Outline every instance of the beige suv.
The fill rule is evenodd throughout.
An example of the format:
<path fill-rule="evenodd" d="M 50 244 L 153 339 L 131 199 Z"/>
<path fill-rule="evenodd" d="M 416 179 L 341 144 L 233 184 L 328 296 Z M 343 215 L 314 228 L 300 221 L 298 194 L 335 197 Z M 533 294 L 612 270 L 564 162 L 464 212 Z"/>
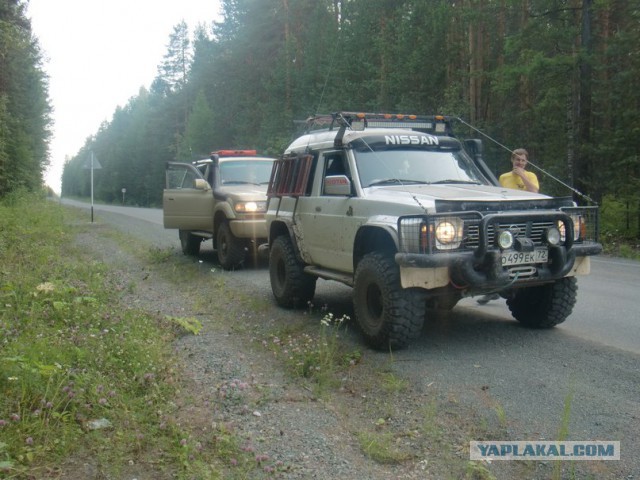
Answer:
<path fill-rule="evenodd" d="M 163 219 L 165 228 L 178 229 L 183 253 L 190 255 L 198 255 L 202 241 L 212 239 L 221 266 L 228 270 L 242 265 L 250 251 L 255 252 L 260 244 L 266 241 L 266 228 L 264 215 L 266 210 L 266 192 L 274 159 L 256 155 L 256 150 L 222 150 L 212 153 L 210 158 L 190 163 L 168 162 L 166 168 L 166 184 L 163 194 Z"/>
<path fill-rule="evenodd" d="M 442 116 L 342 113 L 311 118 L 307 133 L 294 141 L 276 163 L 268 193 L 269 203 L 266 215 L 270 254 L 269 261 L 271 288 L 279 306 L 305 308 L 314 297 L 317 278 L 339 281 L 353 288 L 354 317 L 369 344 L 383 350 L 403 347 L 420 334 L 431 309 L 451 309 L 464 297 L 496 293 L 502 296 L 515 319 L 531 328 L 549 328 L 563 322 L 573 310 L 577 292 L 576 276 L 589 274 L 590 257 L 603 249 L 597 241 L 598 207 L 576 207 L 571 198 L 559 198 L 502 188 L 483 160 L 480 140 L 456 138 L 450 119 Z"/>

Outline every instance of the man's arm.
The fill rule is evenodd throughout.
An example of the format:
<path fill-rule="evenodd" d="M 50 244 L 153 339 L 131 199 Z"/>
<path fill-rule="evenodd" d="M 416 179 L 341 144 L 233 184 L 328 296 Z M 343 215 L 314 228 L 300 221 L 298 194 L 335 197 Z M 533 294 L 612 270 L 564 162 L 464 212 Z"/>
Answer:
<path fill-rule="evenodd" d="M 519 167 L 514 167 L 513 173 L 519 176 L 522 180 L 524 184 L 526 190 L 530 192 L 537 193 L 539 192 L 539 184 L 537 178 L 535 174 L 531 172 L 527 172 L 527 171 Z"/>

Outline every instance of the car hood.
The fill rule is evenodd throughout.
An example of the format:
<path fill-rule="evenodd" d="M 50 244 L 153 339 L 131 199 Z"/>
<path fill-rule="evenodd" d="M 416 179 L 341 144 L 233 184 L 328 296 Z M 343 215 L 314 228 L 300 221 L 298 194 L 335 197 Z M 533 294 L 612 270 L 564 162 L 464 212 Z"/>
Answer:
<path fill-rule="evenodd" d="M 431 204 L 436 200 L 484 201 L 536 200 L 551 198 L 546 195 L 501 187 L 481 185 L 437 184 L 439 185 L 414 185 L 369 187 L 365 189 L 367 198 L 374 200 L 402 203 L 415 200 Z"/>
<path fill-rule="evenodd" d="M 217 196 L 229 197 L 237 201 L 266 201 L 267 197 L 267 185 L 258 185 L 242 184 L 240 185 L 226 185 L 222 188 L 216 189 L 215 194 Z"/>

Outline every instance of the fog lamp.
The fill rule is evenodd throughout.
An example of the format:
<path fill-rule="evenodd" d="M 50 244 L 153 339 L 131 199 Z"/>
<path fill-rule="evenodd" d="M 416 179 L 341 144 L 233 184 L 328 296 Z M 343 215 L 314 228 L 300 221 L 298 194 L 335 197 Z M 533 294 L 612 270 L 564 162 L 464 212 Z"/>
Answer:
<path fill-rule="evenodd" d="M 562 236 L 558 228 L 554 227 L 551 227 L 546 230 L 545 234 L 547 243 L 551 245 L 556 245 L 560 244 Z"/>
<path fill-rule="evenodd" d="M 504 230 L 499 233 L 497 239 L 497 243 L 499 247 L 503 250 L 510 249 L 513 245 L 514 241 L 514 237 L 512 233 L 508 230 Z"/>

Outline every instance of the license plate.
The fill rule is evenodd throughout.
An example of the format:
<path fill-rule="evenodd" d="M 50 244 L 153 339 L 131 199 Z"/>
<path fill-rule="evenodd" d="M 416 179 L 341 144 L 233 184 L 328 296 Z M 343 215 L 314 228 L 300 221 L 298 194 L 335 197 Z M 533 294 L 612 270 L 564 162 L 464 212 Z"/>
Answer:
<path fill-rule="evenodd" d="M 530 252 L 508 252 L 501 255 L 502 266 L 508 266 L 529 264 L 542 263 L 548 263 L 548 249 L 537 249 Z"/>

